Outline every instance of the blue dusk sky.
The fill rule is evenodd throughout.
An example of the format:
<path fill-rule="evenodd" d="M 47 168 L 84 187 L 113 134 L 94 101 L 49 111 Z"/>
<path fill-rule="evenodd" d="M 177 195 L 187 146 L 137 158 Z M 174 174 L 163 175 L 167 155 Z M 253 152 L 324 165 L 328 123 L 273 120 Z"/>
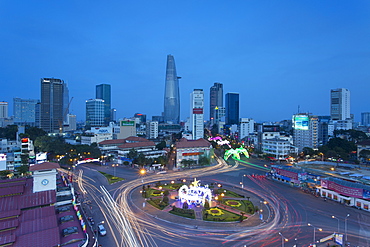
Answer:
<path fill-rule="evenodd" d="M 224 93 L 235 92 L 240 93 L 240 117 L 252 118 L 258 121 L 278 121 L 291 118 L 298 110 L 316 115 L 330 115 L 330 89 L 347 88 L 351 93 L 351 113 L 355 114 L 355 120 L 360 121 L 360 112 L 370 112 L 370 0 L 347 1 L 303 0 L 279 1 L 161 1 L 100 1 L 88 0 L 38 1 L 0 0 L 0 78 L 1 86 L 0 101 L 10 102 L 9 115 L 13 115 L 13 98 L 40 99 L 40 78 L 49 77 L 63 79 L 68 85 L 72 101 L 70 111 L 79 120 L 85 120 L 85 100 L 95 98 L 95 86 L 103 83 L 112 84 L 112 107 L 117 109 L 117 118 L 130 117 L 137 113 L 147 114 L 149 120 L 154 115 L 160 115 L 163 110 L 163 103 L 165 80 L 166 56 L 171 53 L 175 59 L 178 76 L 182 77 L 180 84 L 181 119 L 186 120 L 190 113 L 190 94 L 193 89 L 203 89 L 205 93 L 205 119 L 209 119 L 209 89 L 216 81 L 224 84 Z"/>

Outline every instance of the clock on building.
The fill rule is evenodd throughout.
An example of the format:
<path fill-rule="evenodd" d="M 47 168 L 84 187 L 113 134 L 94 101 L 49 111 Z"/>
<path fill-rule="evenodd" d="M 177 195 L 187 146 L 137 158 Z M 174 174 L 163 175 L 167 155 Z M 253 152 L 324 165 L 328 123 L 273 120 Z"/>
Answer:
<path fill-rule="evenodd" d="M 47 179 L 43 179 L 41 182 L 42 185 L 46 186 L 49 182 L 49 180 Z"/>

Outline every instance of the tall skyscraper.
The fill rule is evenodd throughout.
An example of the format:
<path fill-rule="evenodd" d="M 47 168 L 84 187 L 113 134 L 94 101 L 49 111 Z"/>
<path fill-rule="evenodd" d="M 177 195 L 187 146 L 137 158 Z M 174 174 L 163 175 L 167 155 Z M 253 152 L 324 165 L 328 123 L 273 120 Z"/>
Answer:
<path fill-rule="evenodd" d="M 8 102 L 0 102 L 0 118 L 8 118 Z"/>
<path fill-rule="evenodd" d="M 179 81 L 180 77 L 177 76 L 174 57 L 172 55 L 168 55 L 167 58 L 166 77 L 165 84 L 164 107 L 164 121 L 173 123 L 178 124 L 180 120 L 180 106 L 179 85 Z"/>
<path fill-rule="evenodd" d="M 100 99 L 104 100 L 104 125 L 107 127 L 112 120 L 111 113 L 111 85 L 107 84 L 101 84 L 96 86 L 96 99 Z"/>
<path fill-rule="evenodd" d="M 370 126 L 370 112 L 365 112 L 361 113 L 361 125 L 364 126 Z"/>
<path fill-rule="evenodd" d="M 240 123 L 239 122 L 239 94 L 237 93 L 227 93 L 225 99 L 225 103 L 226 125 L 231 125 Z"/>
<path fill-rule="evenodd" d="M 348 89 L 342 88 L 338 88 L 340 89 L 332 89 L 331 92 L 331 102 L 330 111 L 331 119 L 334 120 L 344 120 L 351 119 L 350 110 L 350 92 Z"/>
<path fill-rule="evenodd" d="M 39 102 L 39 100 L 33 99 L 29 99 L 13 98 L 13 106 L 14 124 L 19 125 L 28 125 L 34 127 L 36 126 L 36 119 L 37 105 Z"/>
<path fill-rule="evenodd" d="M 60 131 L 63 126 L 64 114 L 65 108 L 64 104 L 65 96 L 64 92 L 66 88 L 64 81 L 60 79 L 50 78 L 41 78 L 41 98 L 40 121 L 40 126 L 44 131 L 48 132 L 52 132 L 56 133 Z"/>
<path fill-rule="evenodd" d="M 100 127 L 104 126 L 105 115 L 104 114 L 104 100 L 100 99 L 90 99 L 86 101 L 86 125 L 88 128 L 95 127 Z"/>
<path fill-rule="evenodd" d="M 200 138 L 204 138 L 204 94 L 203 89 L 194 89 L 194 90 L 191 94 L 191 100 L 190 98 L 191 106 L 190 129 L 192 132 L 193 140 L 196 140 Z"/>
<path fill-rule="evenodd" d="M 216 111 L 222 107 L 223 107 L 223 85 L 222 83 L 218 83 L 216 82 L 210 89 L 210 120 L 211 124 L 217 123 L 219 120 L 220 119 L 216 119 Z"/>

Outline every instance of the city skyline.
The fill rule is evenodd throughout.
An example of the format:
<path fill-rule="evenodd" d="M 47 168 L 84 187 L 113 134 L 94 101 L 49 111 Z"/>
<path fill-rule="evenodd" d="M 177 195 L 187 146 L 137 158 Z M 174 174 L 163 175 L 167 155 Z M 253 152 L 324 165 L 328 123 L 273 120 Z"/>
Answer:
<path fill-rule="evenodd" d="M 179 82 L 181 105 L 180 119 L 185 120 L 189 115 L 188 108 L 190 104 L 188 95 L 195 89 L 203 89 L 205 93 L 205 120 L 209 117 L 209 89 L 216 81 L 223 84 L 224 95 L 229 92 L 238 92 L 240 96 L 240 118 L 254 118 L 257 122 L 290 119 L 298 110 L 316 115 L 330 115 L 330 89 L 345 88 L 351 92 L 351 113 L 355 115 L 355 122 L 361 121 L 361 113 L 370 111 L 366 100 L 370 87 L 370 71 L 366 68 L 370 61 L 370 37 L 366 34 L 370 23 L 370 3 L 366 1 L 338 1 L 334 3 L 321 1 L 297 2 L 284 1 L 278 2 L 248 2 L 240 1 L 229 3 L 220 1 L 206 2 L 166 3 L 162 2 L 122 3 L 118 2 L 109 4 L 65 1 L 61 3 L 42 1 L 35 3 L 20 3 L 5 0 L 1 2 L 0 19 L 4 25 L 0 40 L 2 57 L 0 62 L 2 91 L 0 99 L 9 103 L 9 115 L 13 114 L 13 98 L 32 99 L 41 99 L 39 82 L 40 78 L 60 78 L 68 84 L 70 98 L 74 98 L 70 106 L 70 113 L 77 115 L 78 120 L 85 120 L 85 102 L 94 95 L 95 85 L 110 84 L 112 88 L 112 98 L 111 107 L 117 109 L 117 118 L 130 117 L 139 112 L 151 116 L 159 116 L 163 110 L 166 55 L 171 53 L 176 59 L 177 74 L 183 78 Z M 46 18 L 38 13 L 52 13 L 63 18 Z"/>

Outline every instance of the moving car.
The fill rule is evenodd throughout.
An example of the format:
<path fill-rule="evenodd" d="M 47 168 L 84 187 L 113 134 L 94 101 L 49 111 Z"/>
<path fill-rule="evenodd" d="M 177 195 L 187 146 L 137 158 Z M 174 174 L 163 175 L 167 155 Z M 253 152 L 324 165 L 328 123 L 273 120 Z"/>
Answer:
<path fill-rule="evenodd" d="M 98 227 L 99 234 L 102 236 L 105 236 L 107 232 L 106 231 L 106 230 L 102 224 L 99 224 Z"/>

